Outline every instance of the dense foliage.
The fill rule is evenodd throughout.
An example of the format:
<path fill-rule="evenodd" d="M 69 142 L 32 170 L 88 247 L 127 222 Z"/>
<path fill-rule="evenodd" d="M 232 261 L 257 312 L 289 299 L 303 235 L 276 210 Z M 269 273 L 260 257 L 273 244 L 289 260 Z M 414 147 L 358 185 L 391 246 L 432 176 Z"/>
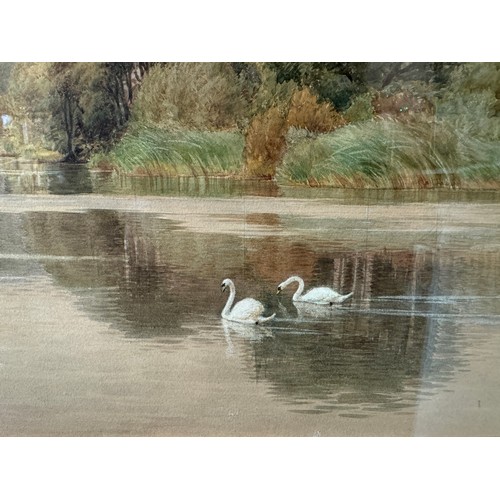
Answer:
<path fill-rule="evenodd" d="M 0 154 L 43 158 L 56 150 L 65 161 L 91 161 L 91 166 L 111 168 L 129 172 L 160 173 L 167 175 L 241 175 L 317 185 L 418 187 L 472 185 L 495 185 L 499 180 L 498 150 L 500 137 L 500 64 L 496 63 L 186 63 L 122 63 L 0 63 L 0 113 L 9 118 L 0 129 Z"/>

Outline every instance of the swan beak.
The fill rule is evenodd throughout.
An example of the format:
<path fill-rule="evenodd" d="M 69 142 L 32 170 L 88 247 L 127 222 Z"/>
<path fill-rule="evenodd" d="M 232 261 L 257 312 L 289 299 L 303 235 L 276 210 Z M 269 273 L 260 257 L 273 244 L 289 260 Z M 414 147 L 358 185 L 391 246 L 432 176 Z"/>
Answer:
<path fill-rule="evenodd" d="M 281 289 L 279 288 L 278 287 L 276 294 L 279 295 L 281 293 Z"/>

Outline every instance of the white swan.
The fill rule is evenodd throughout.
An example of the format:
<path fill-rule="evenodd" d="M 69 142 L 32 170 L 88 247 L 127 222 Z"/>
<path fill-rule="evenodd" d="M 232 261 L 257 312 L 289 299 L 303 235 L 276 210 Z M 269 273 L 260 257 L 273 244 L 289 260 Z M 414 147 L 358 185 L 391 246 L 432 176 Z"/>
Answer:
<path fill-rule="evenodd" d="M 246 298 L 236 303 L 232 309 L 231 308 L 236 295 L 235 286 L 232 280 L 228 279 L 224 279 L 221 286 L 223 293 L 228 287 L 231 293 L 221 314 L 222 318 L 231 321 L 248 324 L 260 324 L 271 320 L 275 317 L 275 313 L 267 317 L 263 317 L 262 314 L 264 311 L 264 305 L 260 302 L 252 298 Z"/>
<path fill-rule="evenodd" d="M 285 287 L 294 282 L 298 282 L 299 286 L 293 296 L 292 300 L 295 302 L 304 302 L 321 305 L 328 305 L 339 304 L 350 298 L 353 294 L 353 291 L 346 295 L 342 295 L 330 288 L 326 287 L 319 287 L 309 290 L 306 294 L 302 295 L 304 288 L 304 281 L 298 276 L 291 276 L 279 285 L 278 286 L 277 293 L 279 294 Z"/>

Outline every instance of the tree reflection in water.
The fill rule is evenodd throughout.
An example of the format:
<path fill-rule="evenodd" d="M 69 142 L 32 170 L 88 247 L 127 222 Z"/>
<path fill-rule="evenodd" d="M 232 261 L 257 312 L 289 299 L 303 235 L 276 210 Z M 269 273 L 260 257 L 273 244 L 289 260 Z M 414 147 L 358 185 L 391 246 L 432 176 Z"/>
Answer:
<path fill-rule="evenodd" d="M 249 375 L 258 380 L 264 379 L 270 383 L 271 394 L 292 403 L 315 402 L 314 408 L 318 411 L 326 411 L 346 405 L 352 410 L 353 405 L 365 410 L 370 408 L 392 410 L 413 405 L 415 392 L 408 388 L 420 374 L 427 319 L 423 318 L 399 317 L 388 330 L 386 318 L 377 315 L 359 314 L 343 311 L 336 311 L 337 315 L 329 321 L 286 321 L 270 328 L 273 334 L 257 342 L 239 342 Z"/>
<path fill-rule="evenodd" d="M 456 322 L 463 312 L 462 305 L 454 300 L 434 301 L 438 295 L 462 294 L 467 286 L 477 294 L 493 293 L 498 279 L 498 255 L 492 253 L 465 257 L 463 252 L 449 253 L 422 246 L 394 250 L 368 249 L 347 242 L 339 243 L 338 236 L 306 239 L 287 230 L 294 222 L 269 213 L 245 219 L 247 234 L 191 231 L 178 222 L 146 214 L 98 210 L 85 213 L 27 213 L 25 223 L 27 245 L 34 254 L 72 257 L 68 259 L 41 261 L 58 284 L 72 290 L 78 297 L 82 308 L 96 319 L 109 323 L 126 336 L 174 345 L 178 348 L 193 348 L 187 339 L 197 337 L 199 349 L 206 343 L 219 340 L 226 343 L 228 355 L 238 356 L 248 376 L 268 384 L 270 396 L 292 405 L 291 410 L 320 412 L 338 409 L 359 416 L 375 411 L 393 411 L 414 405 L 423 374 L 432 373 L 436 383 L 450 377 L 465 363 L 457 349 Z M 220 278 L 233 276 L 242 296 L 252 296 L 262 301 L 269 311 L 277 313 L 276 322 L 257 332 L 240 331 L 236 325 L 217 325 L 224 301 L 219 290 Z M 301 275 L 310 286 L 328 285 L 341 292 L 355 290 L 350 304 L 318 311 L 295 308 L 290 297 L 277 298 L 276 285 L 291 274 Z M 274 234 L 251 233 L 256 226 L 277 228 Z M 483 301 L 484 314 L 496 307 Z M 449 354 L 441 362 L 437 353 L 443 349 Z"/>

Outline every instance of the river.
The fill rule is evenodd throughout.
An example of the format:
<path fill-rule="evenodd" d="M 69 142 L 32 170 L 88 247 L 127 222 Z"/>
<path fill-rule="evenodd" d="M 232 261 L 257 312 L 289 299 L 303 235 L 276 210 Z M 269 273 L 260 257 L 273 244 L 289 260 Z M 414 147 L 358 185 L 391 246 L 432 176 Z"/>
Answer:
<path fill-rule="evenodd" d="M 355 191 L 284 188 L 275 184 L 211 179 L 122 178 L 108 173 L 91 173 L 83 166 L 15 164 L 0 166 L 0 375 L 0 435 L 9 436 L 500 436 L 500 291 L 500 196 L 496 192 L 432 191 Z M 254 327 L 225 322 L 219 316 L 228 296 L 220 292 L 223 278 L 235 281 L 237 299 L 255 297 L 276 317 L 272 323 Z M 354 296 L 342 306 L 297 308 L 292 301 L 293 286 L 277 296 L 276 285 L 294 273 L 305 279 L 306 287 L 329 286 Z"/>

